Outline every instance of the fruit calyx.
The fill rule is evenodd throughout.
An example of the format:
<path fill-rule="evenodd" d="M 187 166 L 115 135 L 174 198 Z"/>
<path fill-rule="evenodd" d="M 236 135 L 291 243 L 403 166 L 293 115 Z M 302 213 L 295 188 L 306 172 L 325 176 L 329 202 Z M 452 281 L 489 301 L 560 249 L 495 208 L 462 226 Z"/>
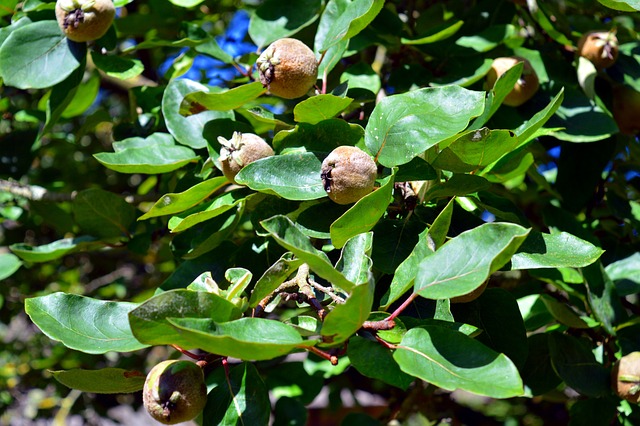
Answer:
<path fill-rule="evenodd" d="M 60 0 L 60 7 L 67 13 L 63 21 L 63 28 L 66 29 L 69 27 L 78 28 L 79 25 L 84 22 L 85 12 L 95 5 L 95 0 L 88 0 L 84 1 L 80 0 Z"/>
<path fill-rule="evenodd" d="M 244 167 L 244 163 L 240 154 L 240 151 L 245 144 L 243 140 L 243 134 L 237 131 L 233 133 L 232 138 L 228 140 L 223 137 L 219 136 L 217 139 L 222 146 L 219 159 L 221 162 L 226 161 L 232 161 L 240 167 Z"/>

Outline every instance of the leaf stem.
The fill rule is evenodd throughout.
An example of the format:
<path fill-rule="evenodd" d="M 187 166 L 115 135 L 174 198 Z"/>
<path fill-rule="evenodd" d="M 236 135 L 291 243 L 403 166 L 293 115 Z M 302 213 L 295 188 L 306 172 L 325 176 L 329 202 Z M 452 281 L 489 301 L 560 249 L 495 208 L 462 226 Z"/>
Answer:
<path fill-rule="evenodd" d="M 414 300 L 418 295 L 417 293 L 414 293 L 406 299 L 391 315 L 384 320 L 385 321 L 392 321 L 406 309 Z"/>

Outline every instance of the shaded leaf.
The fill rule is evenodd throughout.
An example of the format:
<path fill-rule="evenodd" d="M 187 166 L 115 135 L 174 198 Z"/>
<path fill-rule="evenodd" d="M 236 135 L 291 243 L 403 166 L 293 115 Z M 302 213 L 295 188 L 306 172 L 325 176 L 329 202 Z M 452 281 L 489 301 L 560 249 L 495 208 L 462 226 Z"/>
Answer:
<path fill-rule="evenodd" d="M 347 348 L 347 354 L 352 366 L 364 376 L 380 380 L 386 383 L 404 390 L 406 390 L 415 378 L 402 371 L 394 359 L 390 350 L 377 342 L 354 336 L 349 341 Z"/>
<path fill-rule="evenodd" d="M 103 247 L 99 242 L 96 246 L 96 239 L 91 236 L 83 236 L 74 238 L 67 238 L 55 241 L 51 243 L 39 246 L 32 246 L 20 243 L 11 245 L 10 250 L 24 261 L 37 263 L 46 262 L 60 258 L 68 254 L 78 250 L 88 250 L 93 246 Z"/>
<path fill-rule="evenodd" d="M 329 119 L 334 117 L 348 107 L 352 103 L 352 98 L 340 97 L 329 94 L 319 94 L 321 95 L 311 97 L 298 103 L 294 108 L 294 118 L 296 122 L 306 122 L 312 124 L 316 124 L 324 120 Z"/>
<path fill-rule="evenodd" d="M 186 95 L 180 106 L 180 114 L 187 116 L 200 113 L 205 110 L 214 111 L 224 111 L 233 110 L 240 107 L 262 95 L 266 90 L 259 81 L 242 85 L 226 91 L 214 93 L 210 93 L 203 91 L 194 92 Z"/>
<path fill-rule="evenodd" d="M 136 392 L 142 390 L 146 377 L 143 373 L 135 371 L 129 371 L 119 368 L 105 368 L 97 370 L 76 369 L 52 371 L 50 372 L 57 381 L 70 388 L 79 390 L 83 392 L 87 392 L 103 394 L 126 393 Z"/>
<path fill-rule="evenodd" d="M 118 195 L 98 188 L 93 188 L 79 192 L 73 201 L 72 209 L 76 222 L 84 232 L 99 238 L 105 238 L 127 236 L 129 235 L 129 228 L 135 220 L 135 208 Z"/>
<path fill-rule="evenodd" d="M 291 7 L 291 3 L 286 0 L 266 0 L 257 8 L 250 22 L 248 31 L 251 38 L 259 48 L 261 48 L 278 39 L 292 35 L 315 21 L 322 6 L 321 0 L 297 0 L 295 7 Z"/>
<path fill-rule="evenodd" d="M 5 279 L 9 277 L 15 273 L 22 265 L 20 258 L 13 254 L 9 253 L 2 253 L 0 256 L 0 281 Z"/>

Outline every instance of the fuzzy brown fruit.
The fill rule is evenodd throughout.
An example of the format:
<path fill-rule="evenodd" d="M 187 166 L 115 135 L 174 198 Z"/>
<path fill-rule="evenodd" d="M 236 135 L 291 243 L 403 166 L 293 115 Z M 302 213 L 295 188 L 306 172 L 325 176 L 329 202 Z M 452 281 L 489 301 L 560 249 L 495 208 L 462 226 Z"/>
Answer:
<path fill-rule="evenodd" d="M 618 57 L 618 41 L 614 32 L 598 31 L 592 31 L 584 34 L 579 40 L 577 47 L 577 54 L 591 61 L 598 70 L 604 69 L 613 65 L 616 61 Z"/>
<path fill-rule="evenodd" d="M 98 39 L 105 34 L 113 22 L 115 15 L 115 7 L 112 0 L 57 0 L 55 10 L 56 18 L 61 29 L 68 39 L 78 42 L 85 42 Z"/>
<path fill-rule="evenodd" d="M 499 57 L 494 60 L 491 68 L 486 77 L 486 86 L 488 91 L 493 88 L 498 78 L 508 70 L 520 62 L 524 63 L 521 76 L 514 86 L 511 92 L 507 95 L 503 101 L 505 105 L 516 107 L 521 105 L 533 97 L 539 88 L 539 80 L 535 71 L 527 59 L 517 57 Z"/>
<path fill-rule="evenodd" d="M 640 134 L 640 92 L 637 91 L 627 86 L 616 86 L 613 91 L 613 97 L 612 110 L 613 116 L 621 133 L 633 136 Z"/>
<path fill-rule="evenodd" d="M 371 156 L 358 148 L 353 146 L 340 146 L 335 149 L 324 159 L 321 169 L 321 177 L 323 182 L 324 188 L 330 199 L 339 204 L 352 204 L 373 191 L 376 177 L 377 177 L 377 167 Z"/>
<path fill-rule="evenodd" d="M 640 352 L 633 352 L 624 356 L 614 364 L 612 371 L 612 386 L 615 393 L 621 398 L 636 404 L 640 401 Z"/>
<path fill-rule="evenodd" d="M 274 151 L 262 138 L 255 134 L 235 132 L 230 140 L 218 136 L 218 142 L 222 145 L 221 152 L 219 159 L 223 173 L 231 182 L 235 183 L 235 177 L 243 167 L 259 159 L 275 155 Z"/>
<path fill-rule="evenodd" d="M 149 373 L 146 378 L 143 389 L 143 404 L 151 416 L 160 423 L 171 425 L 193 419 L 203 410 L 207 400 L 207 392 L 202 369 L 193 362 L 181 360 L 168 360 L 157 364 Z"/>
<path fill-rule="evenodd" d="M 276 41 L 263 51 L 257 61 L 257 66 L 261 82 L 273 95 L 288 99 L 295 99 L 307 94 L 317 81 L 318 63 L 312 50 L 299 40 L 290 38 L 284 38 Z"/>

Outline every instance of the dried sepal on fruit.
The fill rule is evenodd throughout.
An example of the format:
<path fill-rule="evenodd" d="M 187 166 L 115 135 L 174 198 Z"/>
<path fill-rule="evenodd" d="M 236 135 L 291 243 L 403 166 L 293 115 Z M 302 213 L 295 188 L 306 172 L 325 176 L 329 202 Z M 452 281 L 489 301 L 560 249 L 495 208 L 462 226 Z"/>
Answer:
<path fill-rule="evenodd" d="M 340 146 L 333 150 L 324 160 L 321 167 L 321 177 L 324 188 L 330 199 L 338 204 L 352 204 L 373 191 L 375 182 L 377 175 L 377 167 L 371 156 L 355 146 Z"/>
<path fill-rule="evenodd" d="M 235 183 L 235 177 L 243 167 L 259 159 L 275 155 L 273 149 L 258 135 L 247 133 L 234 132 L 231 139 L 228 140 L 222 137 L 218 137 L 218 141 L 222 146 L 219 159 L 221 167 L 223 173 L 231 182 Z"/>
<path fill-rule="evenodd" d="M 640 352 L 633 352 L 624 356 L 614 364 L 612 371 L 612 386 L 615 393 L 621 398 L 636 404 L 640 401 Z"/>
<path fill-rule="evenodd" d="M 524 63 L 522 73 L 511 92 L 507 95 L 503 101 L 505 105 L 517 107 L 523 104 L 534 96 L 539 88 L 539 79 L 529 61 L 524 58 L 518 57 L 499 57 L 494 59 L 492 66 L 486 77 L 486 87 L 488 91 L 493 88 L 498 78 L 508 70 L 520 62 Z"/>
<path fill-rule="evenodd" d="M 188 421 L 194 418 L 203 410 L 207 400 L 207 392 L 203 372 L 200 366 L 190 361 L 178 360 L 169 360 L 158 363 L 148 374 L 143 387 L 143 404 L 150 415 L 158 422 L 169 425 Z"/>
<path fill-rule="evenodd" d="M 577 54 L 591 61 L 598 70 L 604 69 L 613 65 L 616 61 L 618 57 L 618 41 L 615 32 L 611 31 L 592 31 L 582 35 L 577 46 Z"/>
<path fill-rule="evenodd" d="M 262 52 L 256 63 L 261 83 L 273 95 L 287 99 L 294 99 L 303 96 L 309 92 L 317 80 L 318 63 L 312 50 L 299 40 L 290 38 L 283 38 L 274 42 Z"/>
<path fill-rule="evenodd" d="M 105 34 L 113 22 L 115 15 L 115 7 L 112 0 L 57 0 L 55 10 L 56 18 L 61 29 L 67 38 L 73 41 L 80 42 L 85 42 L 98 39 Z"/>

